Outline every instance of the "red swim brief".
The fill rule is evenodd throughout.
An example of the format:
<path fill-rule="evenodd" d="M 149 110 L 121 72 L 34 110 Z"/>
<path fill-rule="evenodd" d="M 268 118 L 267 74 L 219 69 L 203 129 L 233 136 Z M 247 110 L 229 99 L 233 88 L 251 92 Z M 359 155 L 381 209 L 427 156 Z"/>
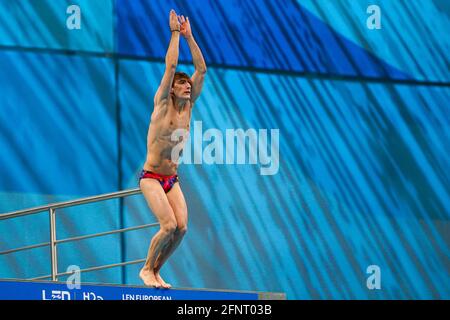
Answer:
<path fill-rule="evenodd" d="M 139 183 L 141 179 L 150 178 L 155 179 L 159 181 L 165 193 L 168 193 L 172 188 L 175 183 L 179 181 L 178 179 L 178 175 L 177 174 L 173 175 L 163 175 L 155 173 L 150 171 L 144 170 L 142 170 L 139 179 Z"/>

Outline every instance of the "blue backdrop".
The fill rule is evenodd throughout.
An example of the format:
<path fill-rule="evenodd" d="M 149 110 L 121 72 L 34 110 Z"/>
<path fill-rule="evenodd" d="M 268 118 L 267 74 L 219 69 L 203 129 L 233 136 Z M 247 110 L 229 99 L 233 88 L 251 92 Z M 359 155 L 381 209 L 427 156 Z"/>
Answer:
<path fill-rule="evenodd" d="M 161 272 L 175 287 L 186 287 L 286 292 L 288 299 L 450 299 L 449 271 L 450 165 L 450 139 L 449 6 L 447 1 L 342 0 L 330 1 L 220 0 L 162 1 L 138 0 L 64 1 L 0 0 L 0 174 L 0 214 L 49 203 L 137 187 L 137 177 L 145 158 L 147 130 L 154 96 L 164 70 L 164 58 L 169 41 L 168 14 L 171 8 L 190 18 L 194 35 L 209 67 L 203 91 L 193 111 L 192 127 L 201 120 L 203 133 L 212 128 L 224 133 L 228 129 L 279 130 L 279 171 L 273 175 L 261 175 L 261 164 L 181 164 L 180 177 L 189 210 L 189 231 L 184 241 Z M 57 214 L 57 236 L 61 239 L 156 221 L 141 195 L 61 210 Z M 60 272 L 74 263 L 82 268 L 144 258 L 151 238 L 155 228 L 58 245 Z M 0 250 L 49 241 L 48 215 L 44 213 L 0 222 Z M 48 247 L 0 256 L 0 278 L 30 278 L 50 274 Z M 82 281 L 112 283 L 141 284 L 137 274 L 142 265 L 129 266 L 82 274 Z M 77 4 L 81 11 L 81 30 L 69 30 L 66 25 L 68 5 Z M 381 30 L 367 29 L 368 5 L 377 4 L 381 10 Z M 369 265 L 379 265 L 381 272 L 381 289 L 371 291 L 366 284 Z M 179 71 L 193 72 L 187 44 L 181 39 Z"/>

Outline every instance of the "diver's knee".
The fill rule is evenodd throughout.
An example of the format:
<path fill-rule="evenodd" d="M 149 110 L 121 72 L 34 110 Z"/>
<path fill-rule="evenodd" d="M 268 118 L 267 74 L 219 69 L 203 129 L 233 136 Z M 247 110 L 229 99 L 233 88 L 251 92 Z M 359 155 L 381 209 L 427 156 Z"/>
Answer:
<path fill-rule="evenodd" d="M 162 232 L 166 234 L 174 234 L 177 230 L 177 224 L 175 220 L 174 218 L 174 220 L 170 220 L 163 223 L 161 223 L 160 227 Z"/>
<path fill-rule="evenodd" d="M 184 236 L 186 234 L 187 230 L 187 224 L 179 224 L 178 223 L 177 228 L 176 232 L 181 236 Z"/>

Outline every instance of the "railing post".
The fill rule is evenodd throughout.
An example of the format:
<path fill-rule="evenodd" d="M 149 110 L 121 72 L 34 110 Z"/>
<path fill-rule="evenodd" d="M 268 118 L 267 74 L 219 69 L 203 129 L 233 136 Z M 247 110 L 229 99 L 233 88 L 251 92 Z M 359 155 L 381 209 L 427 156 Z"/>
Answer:
<path fill-rule="evenodd" d="M 56 232 L 56 211 L 53 207 L 49 209 L 50 223 L 50 244 L 51 266 L 51 275 L 52 281 L 57 281 L 57 276 L 58 270 L 57 263 Z"/>

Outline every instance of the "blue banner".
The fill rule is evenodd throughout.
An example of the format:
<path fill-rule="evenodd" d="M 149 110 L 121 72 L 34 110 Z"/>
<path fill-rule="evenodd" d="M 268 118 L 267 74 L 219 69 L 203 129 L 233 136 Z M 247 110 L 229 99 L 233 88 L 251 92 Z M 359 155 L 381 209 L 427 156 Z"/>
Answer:
<path fill-rule="evenodd" d="M 259 294 L 255 292 L 208 291 L 204 290 L 174 289 L 164 289 L 122 286 L 98 285 L 80 285 L 77 289 L 74 284 L 42 282 L 34 282 L 0 281 L 0 299 L 3 300 L 258 300 Z M 260 297 L 264 297 L 263 293 Z"/>

